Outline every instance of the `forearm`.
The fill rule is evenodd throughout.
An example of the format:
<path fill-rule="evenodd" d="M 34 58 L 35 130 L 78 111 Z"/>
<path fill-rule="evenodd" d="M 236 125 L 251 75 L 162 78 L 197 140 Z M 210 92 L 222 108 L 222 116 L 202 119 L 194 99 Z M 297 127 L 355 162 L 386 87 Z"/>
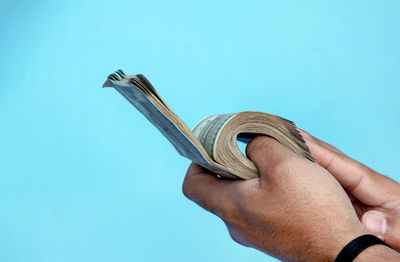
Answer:
<path fill-rule="evenodd" d="M 375 245 L 368 248 L 359 254 L 354 261 L 357 262 L 361 262 L 374 261 L 379 262 L 396 261 L 400 261 L 400 253 L 399 253 L 392 249 L 386 246 L 382 245 Z"/>

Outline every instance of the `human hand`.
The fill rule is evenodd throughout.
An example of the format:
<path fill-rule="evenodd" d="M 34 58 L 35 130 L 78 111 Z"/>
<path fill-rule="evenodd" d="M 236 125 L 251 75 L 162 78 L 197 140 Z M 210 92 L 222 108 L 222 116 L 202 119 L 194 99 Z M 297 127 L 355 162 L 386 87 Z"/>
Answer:
<path fill-rule="evenodd" d="M 299 130 L 303 136 L 306 142 L 317 162 L 332 174 L 347 191 L 360 218 L 362 223 L 370 233 L 380 238 L 397 250 L 400 250 L 400 184 L 389 178 L 375 171 L 347 156 L 336 148 L 312 136 L 304 130 Z"/>
<path fill-rule="evenodd" d="M 225 180 L 218 178 L 196 164 L 192 164 L 187 173 L 183 186 L 183 192 L 187 197 L 221 218 L 225 223 L 232 238 L 237 242 L 246 246 L 253 247 L 283 260 L 298 261 L 333 261 L 344 246 L 350 241 L 367 232 L 360 222 L 354 209 L 346 193 L 334 177 L 322 167 L 317 164 L 298 156 L 289 149 L 272 138 L 264 136 L 258 136 L 249 143 L 246 149 L 247 155 L 256 165 L 261 177 L 249 180 Z"/>

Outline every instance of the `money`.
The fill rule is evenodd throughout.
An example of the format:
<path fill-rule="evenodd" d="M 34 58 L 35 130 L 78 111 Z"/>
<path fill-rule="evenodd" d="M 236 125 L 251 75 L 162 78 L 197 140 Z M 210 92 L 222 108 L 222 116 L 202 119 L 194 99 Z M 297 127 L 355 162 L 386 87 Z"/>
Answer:
<path fill-rule="evenodd" d="M 102 87 L 113 87 L 146 117 L 171 143 L 181 155 L 206 168 L 218 175 L 229 178 L 236 178 L 249 179 L 259 177 L 257 167 L 240 151 L 236 140 L 247 142 L 253 137 L 259 134 L 268 135 L 274 138 L 292 150 L 297 154 L 310 160 L 314 160 L 309 150 L 293 122 L 271 114 L 253 111 L 247 111 L 238 113 L 222 114 L 210 116 L 199 122 L 192 130 L 179 118 L 158 93 L 148 80 L 142 75 L 126 75 L 120 70 L 110 75 Z"/>

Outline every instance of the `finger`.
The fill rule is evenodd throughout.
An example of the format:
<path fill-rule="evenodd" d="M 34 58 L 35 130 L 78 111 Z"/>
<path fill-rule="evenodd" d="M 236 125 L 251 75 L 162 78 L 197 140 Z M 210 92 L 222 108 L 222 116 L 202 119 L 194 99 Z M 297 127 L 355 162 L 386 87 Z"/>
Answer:
<path fill-rule="evenodd" d="M 340 150 L 333 146 L 328 143 L 325 142 L 313 136 L 309 133 L 306 131 L 299 128 L 297 128 L 301 135 L 302 135 L 306 142 L 308 141 L 312 141 L 332 151 L 337 152 L 341 152 Z"/>
<path fill-rule="evenodd" d="M 185 196 L 199 205 L 205 209 L 221 217 L 221 212 L 230 199 L 229 185 L 232 181 L 220 179 L 214 175 L 204 168 L 196 164 L 192 163 L 188 170 L 185 178 L 183 184 L 182 189 Z"/>
<path fill-rule="evenodd" d="M 359 201 L 359 200 L 346 190 L 345 191 L 349 198 L 356 212 L 359 219 L 361 220 L 362 215 L 367 211 L 371 208 L 370 207 Z"/>
<path fill-rule="evenodd" d="M 273 138 L 266 136 L 257 136 L 250 141 L 246 148 L 246 154 L 251 161 L 254 162 L 258 169 L 260 174 L 260 178 L 268 179 L 267 174 L 271 174 L 276 168 L 289 159 L 296 157 L 296 154 Z"/>
<path fill-rule="evenodd" d="M 400 249 L 400 220 L 398 216 L 388 214 L 385 212 L 377 210 L 371 210 L 363 214 L 361 221 L 362 223 L 370 233 L 378 237 L 383 240 L 394 248 L 398 250 Z"/>
<path fill-rule="evenodd" d="M 358 199 L 365 204 L 372 206 L 376 206 L 386 204 L 391 201 L 396 201 L 400 196 L 400 185 L 389 178 L 378 173 L 364 165 L 347 156 L 332 146 L 313 137 L 306 136 L 304 137 L 307 144 L 318 164 L 326 169 L 338 180 L 340 184 Z"/>

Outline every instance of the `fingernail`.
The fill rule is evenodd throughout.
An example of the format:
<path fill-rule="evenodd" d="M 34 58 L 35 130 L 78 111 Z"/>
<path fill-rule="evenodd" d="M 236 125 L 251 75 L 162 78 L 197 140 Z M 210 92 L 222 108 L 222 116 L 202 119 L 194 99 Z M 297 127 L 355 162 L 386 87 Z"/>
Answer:
<path fill-rule="evenodd" d="M 368 212 L 365 217 L 365 227 L 366 225 L 368 231 L 372 234 L 379 237 L 383 237 L 385 235 L 387 226 L 387 222 L 385 217 L 383 214 L 376 212 Z"/>

